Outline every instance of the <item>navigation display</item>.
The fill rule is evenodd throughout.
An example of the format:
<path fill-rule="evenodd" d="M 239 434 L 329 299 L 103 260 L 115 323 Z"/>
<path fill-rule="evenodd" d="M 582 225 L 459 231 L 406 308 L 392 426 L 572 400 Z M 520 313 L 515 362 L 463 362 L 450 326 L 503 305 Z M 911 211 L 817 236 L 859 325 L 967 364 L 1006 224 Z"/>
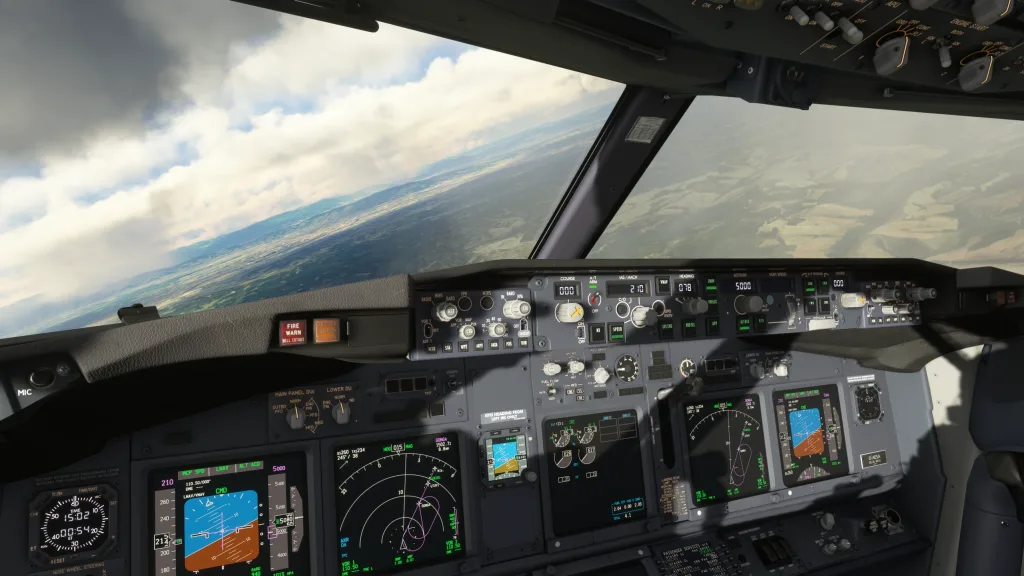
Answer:
<path fill-rule="evenodd" d="M 548 483 L 551 499 L 553 533 L 560 537 L 647 518 L 640 439 L 636 410 L 597 413 L 577 416 L 545 419 L 543 426 Z"/>
<path fill-rule="evenodd" d="M 271 576 L 275 574 L 306 576 L 310 575 L 310 558 L 305 536 L 306 464 L 304 453 L 292 453 L 242 461 L 235 459 L 157 470 L 149 475 L 152 519 L 150 537 L 154 576 L 216 574 L 222 576 Z"/>
<path fill-rule="evenodd" d="M 349 576 L 364 572 L 396 573 L 464 556 L 465 533 L 459 444 L 457 434 L 450 433 L 414 437 L 340 447 L 335 453 L 335 506 L 337 514 L 340 576 Z"/>
<path fill-rule="evenodd" d="M 686 404 L 684 408 L 694 504 L 700 507 L 770 491 L 764 432 L 761 423 L 761 412 L 758 394 L 752 394 L 722 399 Z"/>
<path fill-rule="evenodd" d="M 773 393 L 784 482 L 789 487 L 815 482 L 848 474 L 849 468 L 843 434 L 841 410 L 837 386 L 831 384 L 808 388 L 777 391 Z"/>

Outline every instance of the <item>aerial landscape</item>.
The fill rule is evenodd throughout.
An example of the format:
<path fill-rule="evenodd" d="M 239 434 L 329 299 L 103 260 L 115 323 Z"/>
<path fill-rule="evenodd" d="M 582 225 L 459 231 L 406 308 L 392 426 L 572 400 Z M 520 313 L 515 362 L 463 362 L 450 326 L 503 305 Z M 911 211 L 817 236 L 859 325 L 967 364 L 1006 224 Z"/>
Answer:
<path fill-rule="evenodd" d="M 138 0 L 106 3 L 102 34 L 62 34 L 63 48 L 36 38 L 27 22 L 57 29 L 93 13 L 83 5 L 53 10 L 45 3 L 28 3 L 8 28 L 35 58 L 12 68 L 11 96 L 0 104 L 0 291 L 0 338 L 117 322 L 117 309 L 137 303 L 157 307 L 162 316 L 185 314 L 395 274 L 412 273 L 490 260 L 527 257 L 624 88 L 614 82 L 390 26 L 371 34 L 227 2 Z M 957 267 L 994 266 L 1024 273 L 1024 131 L 1017 122 L 814 105 L 806 112 L 716 97 L 700 97 L 690 107 L 588 256 L 594 258 L 911 257 Z"/>

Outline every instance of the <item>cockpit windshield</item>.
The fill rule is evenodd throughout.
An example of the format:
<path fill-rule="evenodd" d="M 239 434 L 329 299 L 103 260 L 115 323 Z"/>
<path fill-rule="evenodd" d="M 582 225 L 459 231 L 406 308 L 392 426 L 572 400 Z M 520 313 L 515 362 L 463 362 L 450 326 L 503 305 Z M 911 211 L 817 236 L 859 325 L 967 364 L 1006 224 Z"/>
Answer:
<path fill-rule="evenodd" d="M 889 257 L 920 258 L 956 267 L 992 266 L 1024 273 L 1024 135 L 1016 123 L 999 120 L 815 105 L 808 111 L 748 104 L 731 98 L 697 97 L 588 256 L 594 258 L 762 258 Z"/>
<path fill-rule="evenodd" d="M 5 15 L 0 34 L 19 50 L 6 55 L 0 118 L 0 337 L 115 322 L 117 309 L 137 302 L 157 307 L 163 317 L 394 274 L 414 272 L 486 260 L 527 256 L 623 89 L 610 81 L 386 25 L 376 35 L 229 2 L 147 0 L 105 4 L 106 14 L 92 6 L 30 2 Z"/>

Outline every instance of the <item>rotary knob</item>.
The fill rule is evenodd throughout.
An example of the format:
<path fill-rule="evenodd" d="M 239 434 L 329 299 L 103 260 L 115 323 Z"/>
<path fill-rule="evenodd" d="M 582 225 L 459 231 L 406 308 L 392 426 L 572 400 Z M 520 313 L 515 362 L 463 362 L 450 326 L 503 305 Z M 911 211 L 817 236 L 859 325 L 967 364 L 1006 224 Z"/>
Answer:
<path fill-rule="evenodd" d="M 487 332 L 488 336 L 496 338 L 498 337 L 502 337 L 508 334 L 508 328 L 506 324 L 502 323 L 492 323 L 487 325 Z"/>
<path fill-rule="evenodd" d="M 837 550 L 836 543 L 828 542 L 822 547 L 822 551 L 824 554 L 829 556 L 834 555 Z"/>
<path fill-rule="evenodd" d="M 687 384 L 687 391 L 689 395 L 694 396 L 698 396 L 702 393 L 704 386 L 704 382 L 702 378 L 698 377 L 694 377 L 692 378 L 688 378 L 686 382 Z"/>
<path fill-rule="evenodd" d="M 305 427 L 306 414 L 305 410 L 297 406 L 294 406 L 286 412 L 286 420 L 289 427 L 294 430 L 301 430 Z"/>
<path fill-rule="evenodd" d="M 583 320 L 584 316 L 584 311 L 581 305 L 577 303 L 560 303 L 555 306 L 555 318 L 558 323 L 576 323 Z"/>
<path fill-rule="evenodd" d="M 458 328 L 458 334 L 461 339 L 468 340 L 474 338 L 476 334 L 476 330 L 475 326 L 468 324 L 464 324 Z"/>
<path fill-rule="evenodd" d="M 852 543 L 848 539 L 842 538 L 838 543 L 838 547 L 840 551 L 849 551 L 852 547 Z"/>
<path fill-rule="evenodd" d="M 933 288 L 915 287 L 908 289 L 907 294 L 908 298 L 915 301 L 921 301 L 929 299 L 933 299 L 937 297 L 937 290 Z"/>
<path fill-rule="evenodd" d="M 680 373 L 683 378 L 688 378 L 692 376 L 696 373 L 697 369 L 696 365 L 692 359 L 688 358 L 684 358 L 681 362 L 679 368 Z"/>
<path fill-rule="evenodd" d="M 755 363 L 750 365 L 749 370 L 752 377 L 756 379 L 763 379 L 766 373 L 764 368 L 760 363 Z"/>
<path fill-rule="evenodd" d="M 764 305 L 764 300 L 759 296 L 753 295 L 755 296 L 738 295 L 734 301 L 734 307 L 737 313 L 741 315 L 748 314 L 755 314 L 760 313 Z"/>
<path fill-rule="evenodd" d="M 567 366 L 569 374 L 575 374 L 583 372 L 585 369 L 585 364 L 578 360 L 572 360 L 568 362 Z"/>
<path fill-rule="evenodd" d="M 788 365 L 784 363 L 779 363 L 774 365 L 773 370 L 774 375 L 778 377 L 788 377 Z"/>
<path fill-rule="evenodd" d="M 448 302 L 443 302 L 435 305 L 433 309 L 433 314 L 435 318 L 441 322 L 449 322 L 457 317 L 458 313 L 458 309 L 455 304 Z"/>
<path fill-rule="evenodd" d="M 832 513 L 826 512 L 819 517 L 818 522 L 819 526 L 824 530 L 830 530 L 834 527 L 835 523 L 835 518 Z"/>
<path fill-rule="evenodd" d="M 707 313 L 709 307 L 707 301 L 701 298 L 692 298 L 694 299 L 687 300 L 684 305 L 684 310 L 687 315 L 695 315 Z"/>
<path fill-rule="evenodd" d="M 532 309 L 529 303 L 518 299 L 505 302 L 502 309 L 504 315 L 509 318 L 518 320 L 528 316 Z"/>
<path fill-rule="evenodd" d="M 638 328 L 642 328 L 646 326 L 648 322 L 648 313 L 651 312 L 651 308 L 643 306 L 637 306 L 632 309 L 631 319 L 632 323 Z"/>
<path fill-rule="evenodd" d="M 550 376 L 554 376 L 560 373 L 562 369 L 560 365 L 556 363 L 552 362 L 547 362 L 542 367 L 542 371 L 545 375 Z"/>
<path fill-rule="evenodd" d="M 339 402 L 332 407 L 331 415 L 335 422 L 342 425 L 349 423 L 351 414 L 351 408 L 345 402 Z"/>
<path fill-rule="evenodd" d="M 593 378 L 597 384 L 605 384 L 610 378 L 610 374 L 605 367 L 599 367 L 594 370 Z"/>

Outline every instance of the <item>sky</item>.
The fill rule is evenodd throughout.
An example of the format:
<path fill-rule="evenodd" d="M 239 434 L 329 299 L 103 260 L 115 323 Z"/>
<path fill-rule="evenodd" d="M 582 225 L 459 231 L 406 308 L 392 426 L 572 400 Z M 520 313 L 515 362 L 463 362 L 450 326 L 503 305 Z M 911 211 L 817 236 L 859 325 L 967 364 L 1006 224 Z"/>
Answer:
<path fill-rule="evenodd" d="M 146 271 L 168 266 L 174 249 L 236 230 L 278 213 L 328 197 L 343 195 L 412 177 L 422 167 L 513 132 L 562 117 L 593 99 L 614 99 L 622 87 L 611 82 L 385 25 L 376 35 L 280 14 L 224 0 L 31 0 L 0 0 L 0 78 L 6 79 L 0 94 L 0 307 L 29 299 L 54 301 L 103 288 Z"/>

